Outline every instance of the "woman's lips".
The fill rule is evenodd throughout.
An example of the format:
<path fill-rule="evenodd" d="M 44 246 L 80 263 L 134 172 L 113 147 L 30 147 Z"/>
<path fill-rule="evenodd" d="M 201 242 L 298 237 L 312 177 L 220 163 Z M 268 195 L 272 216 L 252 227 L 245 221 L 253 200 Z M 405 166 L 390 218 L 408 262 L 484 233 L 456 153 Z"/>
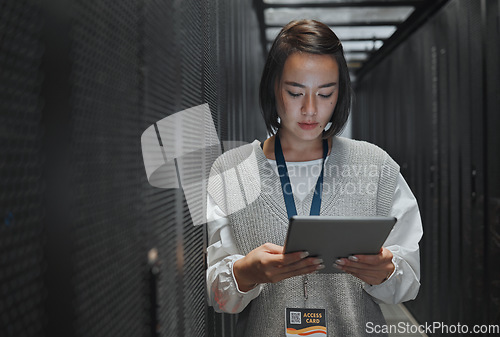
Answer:
<path fill-rule="evenodd" d="M 311 130 L 317 127 L 318 123 L 298 123 L 301 128 L 305 130 Z"/>

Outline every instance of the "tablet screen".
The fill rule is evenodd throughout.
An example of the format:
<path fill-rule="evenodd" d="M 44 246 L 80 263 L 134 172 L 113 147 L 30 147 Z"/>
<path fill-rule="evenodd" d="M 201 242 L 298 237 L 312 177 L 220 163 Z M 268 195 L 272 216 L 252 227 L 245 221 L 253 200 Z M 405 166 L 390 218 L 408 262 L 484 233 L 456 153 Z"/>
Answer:
<path fill-rule="evenodd" d="M 343 271 L 333 267 L 333 263 L 339 258 L 357 254 L 377 254 L 391 231 L 397 219 L 393 217 L 382 217 L 378 216 L 370 217 L 341 217 L 319 216 L 294 216 L 290 220 L 284 251 L 286 253 L 290 253 L 300 251 L 308 251 L 311 256 L 316 256 L 323 259 L 325 268 L 319 271 L 321 273 L 338 273 Z"/>

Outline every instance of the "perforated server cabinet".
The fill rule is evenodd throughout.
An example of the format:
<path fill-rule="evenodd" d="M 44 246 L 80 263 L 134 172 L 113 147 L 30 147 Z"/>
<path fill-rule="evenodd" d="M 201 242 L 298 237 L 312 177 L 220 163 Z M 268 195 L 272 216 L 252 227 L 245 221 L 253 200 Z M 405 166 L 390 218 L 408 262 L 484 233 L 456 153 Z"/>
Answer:
<path fill-rule="evenodd" d="M 499 255 L 500 251 L 499 237 L 498 176 L 499 157 L 495 150 L 500 144 L 497 130 L 500 125 L 498 118 L 500 92 L 498 59 L 499 23 L 499 1 L 476 1 L 454 0 L 449 2 L 389 55 L 369 71 L 361 74 L 356 87 L 357 100 L 353 113 L 353 136 L 378 144 L 389 152 L 401 166 L 401 171 L 418 200 L 424 227 L 424 235 L 421 245 L 421 288 L 417 299 L 406 304 L 419 323 L 465 324 L 471 328 L 477 324 L 497 324 L 500 320 Z"/>
<path fill-rule="evenodd" d="M 249 141 L 266 136 L 258 109 L 257 88 L 265 54 L 259 41 L 257 18 L 251 2 L 245 1 L 67 1 L 5 1 L 0 2 L 0 81 L 1 202 L 0 251 L 0 336 L 229 336 L 235 319 L 216 314 L 207 307 L 206 296 L 204 251 L 206 246 L 204 226 L 193 226 L 183 190 L 151 187 L 147 180 L 141 152 L 141 135 L 150 125 L 178 111 L 208 102 L 220 140 Z"/>

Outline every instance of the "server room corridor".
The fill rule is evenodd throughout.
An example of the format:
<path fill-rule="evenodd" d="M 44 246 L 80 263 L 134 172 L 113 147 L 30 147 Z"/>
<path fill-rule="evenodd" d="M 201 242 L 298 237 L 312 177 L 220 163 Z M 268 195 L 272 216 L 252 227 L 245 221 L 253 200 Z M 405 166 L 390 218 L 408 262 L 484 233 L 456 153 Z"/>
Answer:
<path fill-rule="evenodd" d="M 207 228 L 207 189 L 213 180 L 212 164 L 222 153 L 269 137 L 259 103 L 259 86 L 270 47 L 283 26 L 295 19 L 316 19 L 334 30 L 342 44 L 353 91 L 350 117 L 341 136 L 370 142 L 385 150 L 399 165 L 400 171 L 418 202 L 424 234 L 420 242 L 420 289 L 415 299 L 401 303 L 380 305 L 387 324 L 369 326 L 351 336 L 500 336 L 500 51 L 500 0 L 20 0 L 0 0 L 0 337 L 237 337 L 237 326 L 249 318 L 243 314 L 218 313 L 210 304 L 206 278 L 209 235 Z M 258 195 L 229 196 L 230 201 L 250 206 Z M 229 173 L 240 178 L 239 166 Z M 293 333 L 283 327 L 282 336 Z"/>

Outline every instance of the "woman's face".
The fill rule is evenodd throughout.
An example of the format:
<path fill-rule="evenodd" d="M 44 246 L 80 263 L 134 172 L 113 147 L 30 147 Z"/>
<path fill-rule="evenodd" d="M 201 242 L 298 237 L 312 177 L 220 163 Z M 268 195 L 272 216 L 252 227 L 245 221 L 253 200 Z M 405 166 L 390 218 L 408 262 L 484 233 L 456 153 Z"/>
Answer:
<path fill-rule="evenodd" d="M 332 115 L 338 99 L 339 75 L 338 64 L 332 55 L 320 55 L 296 52 L 290 55 L 285 62 L 281 79 L 280 86 L 276 88 L 277 106 L 278 114 L 281 120 L 280 135 L 305 140 L 313 140 L 319 138 Z M 283 97 L 280 103 L 279 96 Z"/>

